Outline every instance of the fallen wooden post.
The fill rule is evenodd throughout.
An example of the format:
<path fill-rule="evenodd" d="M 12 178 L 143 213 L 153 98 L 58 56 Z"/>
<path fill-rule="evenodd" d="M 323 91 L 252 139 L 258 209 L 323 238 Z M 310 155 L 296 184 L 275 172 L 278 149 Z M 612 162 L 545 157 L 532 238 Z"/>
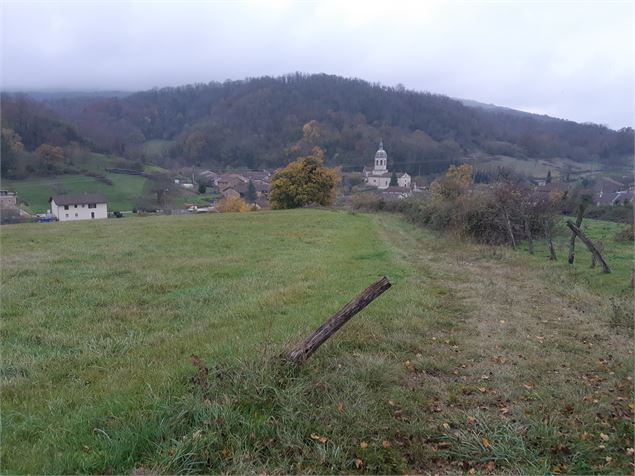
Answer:
<path fill-rule="evenodd" d="M 387 277 L 383 277 L 371 285 L 342 308 L 325 322 L 302 343 L 288 353 L 287 358 L 295 363 L 301 363 L 305 361 L 327 340 L 355 315 L 363 309 L 384 292 L 392 286 Z"/>
<path fill-rule="evenodd" d="M 611 272 L 607 264 L 601 254 L 591 240 L 569 219 L 566 223 L 573 233 L 574 238 L 576 236 L 580 238 L 581 240 L 593 254 L 602 266 L 603 273 L 609 273 Z"/>

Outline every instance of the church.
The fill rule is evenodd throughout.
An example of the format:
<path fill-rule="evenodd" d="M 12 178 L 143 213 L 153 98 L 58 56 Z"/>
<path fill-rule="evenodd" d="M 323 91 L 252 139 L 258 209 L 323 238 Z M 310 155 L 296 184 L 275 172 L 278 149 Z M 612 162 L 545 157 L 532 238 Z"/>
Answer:
<path fill-rule="evenodd" d="M 379 148 L 375 154 L 374 165 L 372 169 L 365 167 L 363 170 L 364 182 L 369 185 L 377 187 L 379 189 L 385 189 L 389 187 L 392 175 L 392 173 L 387 170 L 387 154 L 383 147 L 383 141 L 380 141 Z M 411 184 L 411 177 L 406 173 L 396 173 L 397 181 L 397 186 L 401 187 L 410 188 Z"/>

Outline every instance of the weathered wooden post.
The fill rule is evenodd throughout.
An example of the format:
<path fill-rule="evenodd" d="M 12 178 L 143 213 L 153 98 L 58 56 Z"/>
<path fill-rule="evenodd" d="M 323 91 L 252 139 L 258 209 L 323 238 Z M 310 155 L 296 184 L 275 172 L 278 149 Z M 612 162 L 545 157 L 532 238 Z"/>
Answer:
<path fill-rule="evenodd" d="M 550 254 L 549 259 L 554 261 L 557 260 L 555 249 L 553 242 L 552 235 L 552 222 L 548 219 L 544 219 L 544 226 L 545 236 L 548 241 L 549 250 Z"/>
<path fill-rule="evenodd" d="M 534 254 L 533 243 L 533 238 L 531 232 L 531 228 L 530 223 L 528 218 L 524 220 L 525 235 L 526 234 L 528 245 L 528 249 L 529 253 L 533 255 Z"/>
<path fill-rule="evenodd" d="M 516 250 L 516 245 L 512 227 L 508 212 L 507 212 L 506 208 L 503 208 L 503 212 L 505 220 L 507 230 L 510 237 L 511 244 L 513 250 Z"/>
<path fill-rule="evenodd" d="M 573 264 L 575 257 L 575 246 L 576 234 L 577 233 L 573 232 L 570 239 L 568 260 L 569 264 Z M 586 205 L 581 203 L 578 208 L 578 212 L 577 213 L 575 227 L 580 228 L 582 222 L 585 209 L 586 209 Z"/>
<path fill-rule="evenodd" d="M 604 246 L 602 241 L 597 241 L 595 244 L 596 247 L 601 254 L 604 250 Z M 593 253 L 592 252 L 591 268 L 595 268 L 597 259 L 596 260 L 596 255 Z"/>
<path fill-rule="evenodd" d="M 610 269 L 601 254 L 590 239 L 576 226 L 575 226 L 571 220 L 567 220 L 566 225 L 571 229 L 573 233 L 573 237 L 579 237 L 581 240 L 594 255 L 601 265 L 604 273 L 611 273 Z"/>
<path fill-rule="evenodd" d="M 384 292 L 392 286 L 387 277 L 382 277 L 357 296 L 326 321 L 303 342 L 286 355 L 288 359 L 297 364 L 304 362 L 327 340 L 355 315 L 369 304 Z"/>

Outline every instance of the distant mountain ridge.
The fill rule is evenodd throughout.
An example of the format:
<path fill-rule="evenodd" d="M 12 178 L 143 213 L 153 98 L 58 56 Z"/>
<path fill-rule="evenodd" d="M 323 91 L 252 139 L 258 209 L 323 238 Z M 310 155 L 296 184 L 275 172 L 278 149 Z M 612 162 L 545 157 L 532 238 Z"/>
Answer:
<path fill-rule="evenodd" d="M 123 98 L 135 93 L 131 91 L 109 90 L 59 90 L 54 89 L 50 90 L 26 91 L 6 91 L 10 94 L 24 94 L 38 101 L 52 101 L 61 99 L 78 98 Z"/>
<path fill-rule="evenodd" d="M 37 141 L 64 143 L 64 138 L 30 134 L 29 121 L 36 122 L 39 117 L 71 127 L 93 150 L 121 155 L 133 160 L 148 161 L 166 166 L 194 164 L 220 168 L 272 168 L 280 166 L 318 146 L 324 150 L 327 163 L 360 169 L 371 162 L 380 137 L 384 140 L 391 168 L 412 173 L 438 172 L 469 154 L 482 152 L 520 157 L 564 157 L 581 162 L 594 160 L 609 164 L 622 164 L 633 155 L 633 129 L 615 131 L 601 125 L 577 123 L 466 100 L 457 100 L 441 95 L 384 86 L 360 80 L 329 75 L 306 75 L 297 73 L 279 77 L 265 77 L 151 90 L 111 97 L 96 94 L 41 98 L 29 107 L 14 96 L 3 95 L 3 126 L 29 135 L 28 148 L 35 148 Z M 148 148 L 147 143 L 162 143 L 161 148 Z"/>

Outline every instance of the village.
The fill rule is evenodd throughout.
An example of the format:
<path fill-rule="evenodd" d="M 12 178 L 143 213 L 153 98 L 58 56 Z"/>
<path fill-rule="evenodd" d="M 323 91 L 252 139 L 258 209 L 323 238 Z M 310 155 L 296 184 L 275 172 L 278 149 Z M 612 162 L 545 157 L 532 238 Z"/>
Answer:
<path fill-rule="evenodd" d="M 158 196 L 181 195 L 182 205 L 161 208 L 160 197 L 155 203 L 130 210 L 109 210 L 108 198 L 103 192 L 63 193 L 49 197 L 49 208 L 46 213 L 31 214 L 23 207 L 16 192 L 7 190 L 0 190 L 0 209 L 2 213 L 2 223 L 66 221 L 120 218 L 137 213 L 197 214 L 230 211 L 256 211 L 269 209 L 269 197 L 273 170 L 248 170 L 228 172 L 192 168 L 188 170 L 181 170 L 177 178 L 170 179 Z M 365 193 L 375 194 L 386 200 L 400 200 L 415 196 L 423 200 L 430 197 L 430 184 L 420 177 L 415 180 L 408 173 L 391 169 L 389 157 L 381 139 L 371 166 L 364 167 L 361 172 L 342 172 L 337 203 L 342 204 L 356 194 Z M 585 179 L 581 183 L 586 193 L 590 195 L 595 206 L 615 206 L 633 203 L 635 192 L 632 176 L 625 176 L 620 180 L 607 176 L 599 176 L 591 180 Z M 552 179 L 550 171 L 546 177 L 526 177 L 527 185 L 545 193 L 564 193 L 580 185 L 580 181 L 565 181 L 560 177 Z M 152 180 L 154 176 L 134 170 L 115 168 L 106 170 L 113 174 L 140 175 Z M 243 204 L 241 209 L 222 208 L 227 203 Z M 474 177 L 480 172 L 473 170 Z M 345 182 L 349 183 L 348 187 L 343 186 Z"/>

